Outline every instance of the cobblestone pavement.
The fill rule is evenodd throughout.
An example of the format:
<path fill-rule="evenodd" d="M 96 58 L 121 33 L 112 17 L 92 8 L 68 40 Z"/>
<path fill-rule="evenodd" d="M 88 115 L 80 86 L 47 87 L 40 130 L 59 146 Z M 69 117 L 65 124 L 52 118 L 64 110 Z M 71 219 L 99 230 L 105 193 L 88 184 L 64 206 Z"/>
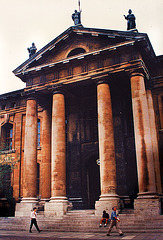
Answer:
<path fill-rule="evenodd" d="M 105 239 L 116 240 L 122 239 L 123 240 L 163 240 L 163 233 L 127 233 L 120 237 L 117 233 L 112 233 L 111 236 L 106 236 L 106 234 L 102 233 L 95 233 L 75 232 L 47 232 L 42 231 L 41 233 L 36 233 L 38 232 L 34 231 L 30 233 L 26 231 L 10 231 L 0 230 L 0 239 L 7 240 L 38 240 L 38 239 L 42 240 L 46 239 L 53 240 L 79 240 L 83 239 L 88 240 L 86 239 L 95 240 L 101 240 Z"/>

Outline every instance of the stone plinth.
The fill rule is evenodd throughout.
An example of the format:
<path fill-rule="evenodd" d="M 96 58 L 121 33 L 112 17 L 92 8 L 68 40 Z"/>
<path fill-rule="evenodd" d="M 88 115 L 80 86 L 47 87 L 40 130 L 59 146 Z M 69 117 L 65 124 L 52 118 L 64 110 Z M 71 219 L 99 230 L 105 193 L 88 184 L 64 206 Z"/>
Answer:
<path fill-rule="evenodd" d="M 101 216 L 103 211 L 104 210 L 105 210 L 110 214 L 111 214 L 113 206 L 114 207 L 116 207 L 118 211 L 119 207 L 119 198 L 117 194 L 113 195 L 115 194 L 108 194 L 108 195 L 100 197 L 99 201 L 96 201 L 95 206 L 95 215 L 97 216 Z"/>
<path fill-rule="evenodd" d="M 69 206 L 67 198 L 56 198 L 58 197 L 55 198 L 50 200 L 50 202 L 46 202 L 44 208 L 44 213 L 45 217 L 64 216 L 62 215 L 66 214 L 68 207 Z"/>
<path fill-rule="evenodd" d="M 37 203 L 38 203 L 36 198 L 23 198 L 23 202 L 22 200 L 21 202 L 16 204 L 16 208 L 15 215 L 17 217 L 30 216 L 31 212 L 35 206 L 36 208 L 37 206 L 36 207 Z"/>
<path fill-rule="evenodd" d="M 147 194 L 147 195 L 140 196 L 136 199 L 134 201 L 134 205 L 135 213 L 136 215 L 140 215 L 147 216 L 147 215 L 152 216 L 157 216 L 161 214 L 161 203 L 159 198 L 153 195 L 154 196 L 150 195 Z"/>

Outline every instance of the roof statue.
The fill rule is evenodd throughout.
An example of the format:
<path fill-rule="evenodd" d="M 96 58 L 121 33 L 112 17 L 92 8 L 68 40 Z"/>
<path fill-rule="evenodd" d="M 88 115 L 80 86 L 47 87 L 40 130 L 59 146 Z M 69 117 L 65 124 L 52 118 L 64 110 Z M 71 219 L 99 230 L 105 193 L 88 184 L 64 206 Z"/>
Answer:
<path fill-rule="evenodd" d="M 29 53 L 29 58 L 36 53 L 37 49 L 34 43 L 31 44 L 33 45 L 29 48 L 27 48 L 27 49 Z"/>
<path fill-rule="evenodd" d="M 74 25 L 81 25 L 81 13 L 80 4 L 80 0 L 78 0 L 79 11 L 75 10 L 73 14 L 72 13 L 72 18 L 74 22 Z"/>
<path fill-rule="evenodd" d="M 132 11 L 130 8 L 128 12 L 129 13 L 126 17 L 124 14 L 124 16 L 127 21 L 127 30 L 135 29 L 136 27 L 135 19 L 136 19 L 134 15 L 133 13 L 132 15 Z"/>
<path fill-rule="evenodd" d="M 78 12 L 76 9 L 72 15 L 72 18 L 74 22 L 74 25 L 82 24 L 81 23 L 80 13 L 82 12 Z"/>

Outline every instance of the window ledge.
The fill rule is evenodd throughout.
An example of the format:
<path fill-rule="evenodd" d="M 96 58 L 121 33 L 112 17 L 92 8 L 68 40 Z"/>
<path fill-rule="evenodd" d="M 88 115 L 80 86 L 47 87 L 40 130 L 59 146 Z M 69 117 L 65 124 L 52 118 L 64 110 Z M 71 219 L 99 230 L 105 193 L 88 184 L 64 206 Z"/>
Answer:
<path fill-rule="evenodd" d="M 10 150 L 1 151 L 1 154 L 8 154 L 15 153 L 16 150 L 14 149 Z"/>

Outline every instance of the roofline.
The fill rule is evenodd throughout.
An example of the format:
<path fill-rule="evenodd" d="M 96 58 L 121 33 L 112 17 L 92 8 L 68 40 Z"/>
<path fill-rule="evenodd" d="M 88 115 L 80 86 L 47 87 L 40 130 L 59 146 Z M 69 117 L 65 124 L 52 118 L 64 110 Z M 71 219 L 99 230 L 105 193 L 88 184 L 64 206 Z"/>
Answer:
<path fill-rule="evenodd" d="M 70 27 L 58 36 L 51 41 L 37 52 L 14 70 L 13 71 L 14 74 L 16 75 L 24 69 L 22 68 L 26 68 L 26 66 L 36 60 L 36 61 L 40 59 L 44 53 L 53 49 L 57 43 L 58 43 L 62 40 L 65 40 L 68 36 L 69 33 L 73 32 L 87 33 L 91 34 L 90 33 L 94 36 L 103 35 L 108 35 L 108 37 L 117 37 L 123 37 L 123 36 L 127 38 L 127 35 L 131 41 L 131 39 L 132 37 L 138 39 L 142 39 L 144 38 L 148 44 L 148 48 L 152 50 L 152 54 L 154 57 L 156 56 L 154 51 L 147 34 L 145 33 L 140 33 L 137 31 L 132 31 L 134 30 L 128 31 L 112 30 L 108 29 L 92 28 L 86 28 L 81 25 L 82 26 L 72 26 Z M 93 33 L 94 31 L 94 35 Z"/>
<path fill-rule="evenodd" d="M 0 100 L 3 99 L 10 97 L 13 97 L 17 95 L 21 95 L 22 92 L 24 92 L 24 88 L 22 89 L 20 89 L 15 91 L 9 92 L 2 94 L 0 94 Z"/>

